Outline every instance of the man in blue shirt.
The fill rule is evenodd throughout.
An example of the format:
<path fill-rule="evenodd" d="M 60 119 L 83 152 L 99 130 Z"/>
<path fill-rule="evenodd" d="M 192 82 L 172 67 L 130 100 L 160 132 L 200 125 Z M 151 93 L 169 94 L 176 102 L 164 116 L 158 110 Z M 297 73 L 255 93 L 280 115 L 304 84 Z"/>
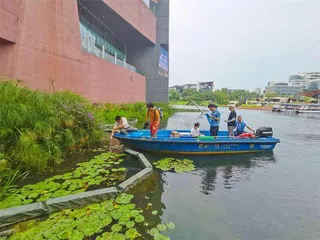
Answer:
<path fill-rule="evenodd" d="M 208 121 L 210 125 L 210 135 L 213 136 L 217 136 L 218 134 L 220 119 L 221 114 L 220 113 L 217 109 L 217 106 L 213 104 L 209 104 L 208 107 L 211 111 L 211 112 L 209 115 L 207 112 L 206 116 Z"/>
<path fill-rule="evenodd" d="M 239 136 L 241 134 L 246 132 L 244 130 L 246 127 L 254 133 L 256 132 L 253 129 L 246 125 L 246 123 L 242 121 L 242 117 L 240 116 L 238 116 L 236 123 L 236 128 L 234 134 L 235 136 Z"/>

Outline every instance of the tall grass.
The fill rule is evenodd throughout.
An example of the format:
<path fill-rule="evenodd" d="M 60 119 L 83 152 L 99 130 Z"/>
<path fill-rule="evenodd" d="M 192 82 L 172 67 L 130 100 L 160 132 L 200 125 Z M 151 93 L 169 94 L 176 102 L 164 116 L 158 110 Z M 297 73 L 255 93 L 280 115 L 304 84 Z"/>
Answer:
<path fill-rule="evenodd" d="M 127 104 L 121 104 L 117 105 L 113 104 L 93 104 L 82 97 L 78 95 L 68 91 L 53 93 L 49 93 L 38 91 L 33 91 L 24 87 L 19 87 L 14 81 L 0 81 L 0 155 L 11 162 L 12 167 L 18 167 L 23 171 L 45 171 L 48 166 L 53 166 L 62 163 L 67 153 L 78 149 L 90 147 L 105 143 L 106 136 L 101 129 L 101 125 L 115 122 L 116 115 L 124 116 L 128 119 L 138 119 L 141 125 L 145 121 L 146 111 L 146 104 L 142 102 Z M 173 109 L 169 104 L 161 103 L 155 103 L 156 106 L 163 108 L 165 119 L 173 113 Z"/>
<path fill-rule="evenodd" d="M 95 111 L 95 115 L 100 121 L 101 122 L 113 123 L 115 122 L 115 118 L 117 115 L 125 117 L 128 119 L 138 119 L 139 124 L 141 124 L 141 125 L 145 122 L 147 110 L 146 105 L 146 103 L 142 102 L 136 102 L 138 103 L 122 104 L 107 104 L 101 105 L 96 107 Z M 168 103 L 161 103 L 157 102 L 159 103 L 154 103 L 155 106 L 163 109 L 164 118 L 167 118 L 173 114 L 174 110 Z"/>
<path fill-rule="evenodd" d="M 12 82 L 0 82 L 0 144 L 4 145 L 2 151 L 6 158 L 10 160 L 15 165 L 20 165 L 22 169 L 27 170 L 43 171 L 49 165 L 53 165 L 61 163 L 66 152 L 96 144 L 101 141 L 103 134 L 99 127 L 99 122 L 94 119 L 91 103 L 83 98 L 70 92 L 62 92 L 50 94 L 38 91 L 33 91 L 27 88 L 17 86 Z"/>

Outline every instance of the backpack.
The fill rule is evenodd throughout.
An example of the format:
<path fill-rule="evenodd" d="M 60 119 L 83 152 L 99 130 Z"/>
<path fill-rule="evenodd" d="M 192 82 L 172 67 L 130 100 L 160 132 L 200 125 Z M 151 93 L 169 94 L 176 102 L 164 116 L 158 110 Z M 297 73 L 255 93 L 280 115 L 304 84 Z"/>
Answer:
<path fill-rule="evenodd" d="M 155 107 L 154 114 L 156 114 L 156 110 L 158 110 L 160 115 L 160 119 L 163 119 L 163 109 L 161 108 Z"/>

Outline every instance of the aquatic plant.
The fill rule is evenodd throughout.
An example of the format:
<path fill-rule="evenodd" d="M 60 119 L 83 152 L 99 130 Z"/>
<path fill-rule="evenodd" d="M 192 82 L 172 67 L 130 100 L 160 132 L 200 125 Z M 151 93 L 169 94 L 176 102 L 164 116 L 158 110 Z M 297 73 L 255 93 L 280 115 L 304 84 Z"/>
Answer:
<path fill-rule="evenodd" d="M 3 163 L 6 160 L 2 160 L 2 169 L 0 166 L 0 201 L 1 201 L 11 195 L 17 191 L 17 186 L 20 182 L 26 178 L 29 173 L 30 172 L 21 172 L 18 168 L 14 170 L 4 167 L 7 165 Z"/>
<path fill-rule="evenodd" d="M 4 145 L 2 153 L 8 156 L 12 162 L 23 170 L 43 171 L 49 166 L 53 166 L 63 162 L 65 154 L 84 147 L 94 146 L 100 144 L 104 141 L 104 135 L 102 130 L 100 130 L 100 122 L 94 116 L 94 109 L 91 103 L 84 98 L 76 94 L 66 91 L 53 93 L 49 93 L 38 91 L 33 91 L 24 87 L 19 87 L 17 82 L 10 81 L 0 82 L 0 90 L 1 94 L 0 103 L 0 142 Z"/>
<path fill-rule="evenodd" d="M 116 185 L 116 183 L 124 179 L 125 176 L 123 171 L 115 173 L 110 170 L 117 169 L 116 166 L 124 160 L 120 158 L 124 155 L 112 153 L 103 153 L 86 162 L 77 164 L 78 166 L 73 172 L 69 172 L 62 175 L 57 175 L 35 184 L 25 186 L 17 190 L 1 202 L 0 203 L 0 208 L 4 208 L 22 205 L 34 202 L 46 201 L 48 199 L 86 191 L 89 187 L 98 186 L 102 184 L 106 187 Z M 130 202 L 133 196 L 124 194 L 116 200 L 118 204 L 125 204 Z"/>
<path fill-rule="evenodd" d="M 71 239 L 80 240 L 90 237 L 97 240 L 104 240 L 108 239 L 113 240 L 138 239 L 145 239 L 144 232 L 138 231 L 146 228 L 141 223 L 135 227 L 135 224 L 132 219 L 135 218 L 128 213 L 133 212 L 140 212 L 136 205 L 130 202 L 126 204 L 117 204 L 124 199 L 129 199 L 128 194 L 121 194 L 115 199 L 110 199 L 99 204 L 95 203 L 79 209 L 69 209 L 59 212 L 51 214 L 45 221 L 37 221 L 33 220 L 18 224 L 15 228 L 19 231 L 9 238 L 12 240 L 29 239 Z M 149 234 L 155 238 L 153 239 L 170 239 L 159 232 L 169 229 L 168 224 L 160 224 L 155 228 L 148 230 Z M 119 212 L 120 220 L 117 216 L 116 220 L 112 215 L 114 211 Z M 128 216 L 127 221 L 121 223 L 121 218 L 124 216 Z M 132 199 L 133 195 L 129 197 Z"/>
<path fill-rule="evenodd" d="M 173 170 L 177 173 L 180 173 L 187 172 L 195 170 L 195 165 L 194 165 L 192 160 L 185 159 L 181 160 L 180 160 L 173 158 L 164 158 L 154 163 L 152 164 L 154 164 L 156 168 L 160 169 L 163 171 L 168 171 Z"/>

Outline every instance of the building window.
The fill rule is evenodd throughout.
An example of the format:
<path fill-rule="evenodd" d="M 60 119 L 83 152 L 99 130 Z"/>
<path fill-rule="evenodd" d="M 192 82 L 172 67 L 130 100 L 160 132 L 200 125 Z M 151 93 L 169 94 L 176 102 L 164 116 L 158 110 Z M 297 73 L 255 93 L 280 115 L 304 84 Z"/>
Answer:
<path fill-rule="evenodd" d="M 104 53 L 111 55 L 121 60 L 125 60 L 126 58 L 125 47 L 126 49 L 125 43 L 119 39 L 103 24 L 90 12 L 80 5 L 79 6 L 80 28 L 82 45 L 87 51 L 96 55 L 103 58 Z"/>
<path fill-rule="evenodd" d="M 155 2 L 151 1 L 150 2 L 150 6 L 149 7 L 154 14 L 155 16 L 157 13 L 157 4 Z"/>

